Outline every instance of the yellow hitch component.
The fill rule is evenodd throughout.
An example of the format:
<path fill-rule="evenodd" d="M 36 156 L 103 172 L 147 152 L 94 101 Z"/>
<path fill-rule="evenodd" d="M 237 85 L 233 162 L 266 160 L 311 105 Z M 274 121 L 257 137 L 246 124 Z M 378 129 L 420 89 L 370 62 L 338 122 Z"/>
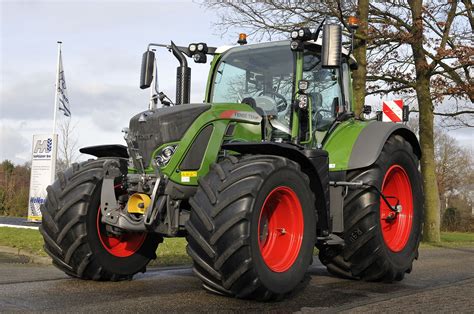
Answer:
<path fill-rule="evenodd" d="M 149 196 L 145 194 L 139 193 L 135 193 L 130 197 L 128 201 L 127 208 L 129 213 L 142 214 L 144 214 L 146 209 L 147 209 L 151 202 L 151 200 Z"/>

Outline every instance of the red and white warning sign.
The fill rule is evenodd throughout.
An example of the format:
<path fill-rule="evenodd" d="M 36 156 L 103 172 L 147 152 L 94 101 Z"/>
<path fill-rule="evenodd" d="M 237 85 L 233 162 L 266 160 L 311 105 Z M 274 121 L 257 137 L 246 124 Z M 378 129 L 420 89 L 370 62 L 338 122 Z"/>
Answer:
<path fill-rule="evenodd" d="M 383 108 L 382 121 L 385 122 L 402 122 L 403 120 L 403 100 L 399 99 L 398 100 L 384 101 L 383 102 Z"/>

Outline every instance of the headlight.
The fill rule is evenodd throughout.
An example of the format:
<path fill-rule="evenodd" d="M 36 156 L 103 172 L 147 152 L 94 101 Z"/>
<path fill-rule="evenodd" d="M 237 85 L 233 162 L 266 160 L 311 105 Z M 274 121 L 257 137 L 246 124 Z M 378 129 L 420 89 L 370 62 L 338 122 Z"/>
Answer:
<path fill-rule="evenodd" d="M 299 98 L 299 108 L 302 109 L 306 109 L 308 105 L 308 96 L 304 94 L 300 94 L 302 95 L 299 95 L 298 100 Z"/>
<path fill-rule="evenodd" d="M 170 146 L 166 147 L 165 147 L 162 152 L 163 157 L 168 158 L 170 158 L 174 152 L 174 148 Z"/>
<path fill-rule="evenodd" d="M 166 166 L 176 150 L 177 146 L 178 145 L 170 145 L 165 147 L 157 154 L 155 159 L 157 164 L 159 167 L 163 167 Z"/>

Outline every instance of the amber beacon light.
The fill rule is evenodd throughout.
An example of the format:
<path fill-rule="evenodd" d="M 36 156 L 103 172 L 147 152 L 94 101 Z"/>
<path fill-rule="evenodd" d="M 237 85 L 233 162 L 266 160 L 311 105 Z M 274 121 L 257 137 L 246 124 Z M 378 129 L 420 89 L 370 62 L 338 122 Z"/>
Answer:
<path fill-rule="evenodd" d="M 244 33 L 240 33 L 239 36 L 238 42 L 237 42 L 238 44 L 243 45 L 247 44 L 247 35 Z"/>
<path fill-rule="evenodd" d="M 359 26 L 359 22 L 360 22 L 358 18 L 359 17 L 353 16 L 349 16 L 348 19 L 348 24 L 351 29 L 357 29 Z"/>

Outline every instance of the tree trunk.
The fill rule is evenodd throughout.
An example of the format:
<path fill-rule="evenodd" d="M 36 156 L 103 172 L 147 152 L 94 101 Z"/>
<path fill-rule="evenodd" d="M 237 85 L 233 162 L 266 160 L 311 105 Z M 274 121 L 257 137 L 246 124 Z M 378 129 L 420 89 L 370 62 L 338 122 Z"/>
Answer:
<path fill-rule="evenodd" d="M 352 72 L 353 80 L 353 109 L 356 116 L 359 116 L 365 103 L 366 89 L 367 59 L 366 61 L 367 42 L 368 20 L 369 0 L 358 0 L 358 16 L 360 20 L 359 28 L 357 31 L 357 36 L 354 43 L 354 49 L 353 54 L 358 63 L 358 69 Z"/>
<path fill-rule="evenodd" d="M 438 189 L 436 182 L 434 151 L 433 120 L 434 120 L 433 109 L 433 104 L 430 93 L 430 67 L 427 62 L 423 46 L 422 0 L 410 0 L 409 3 L 412 13 L 413 24 L 411 45 L 415 65 L 417 81 L 416 82 L 416 89 L 419 111 L 420 142 L 422 151 L 421 166 L 425 198 L 424 203 L 425 210 L 424 233 L 424 241 L 431 242 L 440 242 L 440 203 Z"/>

